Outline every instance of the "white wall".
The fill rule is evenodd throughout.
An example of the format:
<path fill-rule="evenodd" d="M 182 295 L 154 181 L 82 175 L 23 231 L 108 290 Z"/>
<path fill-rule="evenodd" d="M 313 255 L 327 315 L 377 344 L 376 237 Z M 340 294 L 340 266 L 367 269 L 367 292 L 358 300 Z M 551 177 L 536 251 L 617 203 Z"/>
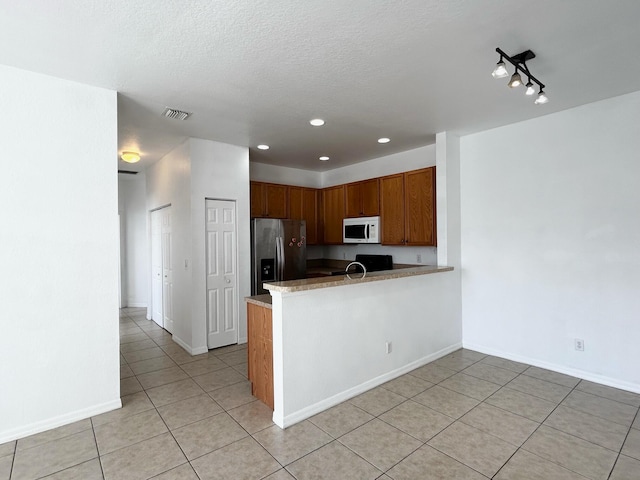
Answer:
<path fill-rule="evenodd" d="M 65 424 L 119 407 L 118 262 L 117 133 L 117 108 L 115 92 L 11 68 L 0 65 L 0 109 L 11 114 L 0 117 L 3 166 L 0 178 L 0 203 L 1 207 L 0 252 L 3 331 L 0 337 L 0 443 Z"/>
<path fill-rule="evenodd" d="M 188 265 L 192 265 L 191 234 L 191 168 L 189 142 L 188 140 L 146 170 L 147 186 L 147 216 L 151 210 L 171 205 L 172 239 L 171 251 L 172 263 L 173 287 L 172 301 L 173 305 L 174 339 L 185 345 L 191 345 L 192 331 L 192 279 L 191 268 L 183 269 L 184 261 L 188 260 Z M 147 271 L 150 272 L 150 258 L 147 259 Z M 152 290 L 149 284 L 149 296 Z M 151 299 L 148 305 L 151 309 Z"/>
<path fill-rule="evenodd" d="M 592 379 L 607 384 L 640 392 L 640 207 L 640 161 L 640 91 L 528 121 L 464 137 L 461 143 L 463 338 L 465 346 Z M 584 339 L 584 353 L 574 350 L 574 338 Z"/>
<path fill-rule="evenodd" d="M 250 162 L 250 174 L 251 180 L 281 184 L 303 186 L 313 188 L 321 188 L 322 175 L 318 172 L 300 169 L 276 166 L 254 162 Z"/>
<path fill-rule="evenodd" d="M 237 249 L 239 293 L 238 298 L 238 311 L 239 343 L 245 343 L 247 339 L 247 326 L 245 296 L 251 295 L 250 216 L 249 168 L 248 148 L 200 139 L 189 139 L 192 168 L 191 195 L 192 233 L 192 253 L 193 279 L 191 297 L 193 308 L 193 335 L 191 342 L 194 353 L 207 351 L 206 325 L 206 293 L 205 198 L 236 201 L 237 229 Z"/>
<path fill-rule="evenodd" d="M 121 281 L 123 288 L 123 307 L 147 307 L 149 299 L 150 270 L 148 266 L 149 260 L 149 236 L 147 228 L 148 214 L 146 207 L 146 180 L 144 172 L 133 175 L 122 174 L 118 176 L 118 185 L 119 211 L 122 226 L 121 231 Z"/>
<path fill-rule="evenodd" d="M 251 180 L 321 188 L 409 171 L 436 165 L 436 145 L 434 144 L 407 151 L 380 157 L 364 162 L 322 172 L 317 172 L 251 163 Z M 437 248 L 430 247 L 364 245 L 333 245 L 335 246 L 310 247 L 308 258 L 326 258 L 344 260 L 354 260 L 356 254 L 377 254 L 392 255 L 395 263 L 437 265 Z"/>
<path fill-rule="evenodd" d="M 383 156 L 367 161 L 347 166 L 326 171 L 321 173 L 322 180 L 321 186 L 326 187 L 404 172 L 432 166 L 436 165 L 436 146 L 434 144 L 394 154 Z"/>
<path fill-rule="evenodd" d="M 460 321 L 456 316 L 459 309 L 459 275 L 454 271 L 288 293 L 272 292 L 273 308 L 274 392 L 274 422 L 284 428 L 433 360 L 460 347 L 462 335 Z M 385 342 L 392 342 L 391 354 L 386 354 Z"/>
<path fill-rule="evenodd" d="M 174 340 L 194 354 L 207 352 L 206 305 L 206 291 L 205 202 L 207 198 L 235 201 L 237 214 L 238 264 L 239 291 L 238 300 L 239 344 L 247 341 L 245 296 L 250 295 L 249 164 L 247 148 L 211 141 L 191 138 L 147 170 L 147 207 L 148 211 L 170 204 L 172 209 L 172 248 Z"/>

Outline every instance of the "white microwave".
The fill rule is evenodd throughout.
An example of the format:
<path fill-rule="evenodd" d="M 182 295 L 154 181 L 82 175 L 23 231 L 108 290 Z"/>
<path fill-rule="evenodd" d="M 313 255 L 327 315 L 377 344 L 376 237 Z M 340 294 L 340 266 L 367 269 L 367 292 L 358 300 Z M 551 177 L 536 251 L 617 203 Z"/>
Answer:
<path fill-rule="evenodd" d="M 347 218 L 343 219 L 343 243 L 381 243 L 380 236 L 380 219 L 379 215 L 374 217 Z"/>

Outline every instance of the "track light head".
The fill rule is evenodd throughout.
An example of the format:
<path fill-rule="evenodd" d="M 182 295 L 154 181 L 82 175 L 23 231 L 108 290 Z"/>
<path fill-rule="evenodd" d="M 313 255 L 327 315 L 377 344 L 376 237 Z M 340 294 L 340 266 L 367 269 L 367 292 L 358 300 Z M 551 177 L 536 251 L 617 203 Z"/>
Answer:
<path fill-rule="evenodd" d="M 526 85 L 526 89 L 525 94 L 528 96 L 535 94 L 535 89 L 530 79 L 529 79 L 527 84 Z"/>
<path fill-rule="evenodd" d="M 523 84 L 522 83 L 521 77 L 517 70 L 516 71 L 512 76 L 508 84 L 509 88 L 515 88 Z"/>
<path fill-rule="evenodd" d="M 538 96 L 534 102 L 534 104 L 538 105 L 539 104 L 544 104 L 548 103 L 549 99 L 548 98 L 542 89 L 541 89 Z"/>
<path fill-rule="evenodd" d="M 503 78 L 507 76 L 508 74 L 505 64 L 501 55 L 501 57 L 495 68 L 492 73 L 493 78 Z"/>

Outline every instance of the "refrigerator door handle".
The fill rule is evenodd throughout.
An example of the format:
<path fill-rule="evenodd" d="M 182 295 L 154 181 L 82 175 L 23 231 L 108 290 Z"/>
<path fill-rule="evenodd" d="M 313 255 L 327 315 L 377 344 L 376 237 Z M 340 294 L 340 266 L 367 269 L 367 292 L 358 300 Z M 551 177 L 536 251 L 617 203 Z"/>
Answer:
<path fill-rule="evenodd" d="M 276 281 L 283 281 L 284 273 L 284 254 L 283 241 L 282 237 L 276 237 L 276 261 L 277 277 Z"/>

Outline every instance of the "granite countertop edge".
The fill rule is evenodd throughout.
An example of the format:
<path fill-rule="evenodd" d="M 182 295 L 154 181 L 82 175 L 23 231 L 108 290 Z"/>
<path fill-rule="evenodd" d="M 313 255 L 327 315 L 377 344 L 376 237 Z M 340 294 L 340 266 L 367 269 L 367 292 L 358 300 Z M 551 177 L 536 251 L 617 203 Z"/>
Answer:
<path fill-rule="evenodd" d="M 283 282 L 265 283 L 263 287 L 271 292 L 296 292 L 331 287 L 352 285 L 362 283 L 385 280 L 453 271 L 453 267 L 447 266 L 423 266 L 419 267 L 402 268 L 384 271 L 368 273 L 365 278 L 356 278 L 358 274 L 354 274 L 351 280 L 344 276 L 323 277 L 293 280 Z"/>
<path fill-rule="evenodd" d="M 272 298 L 270 294 L 260 294 L 262 295 L 257 295 L 245 297 L 245 301 L 259 306 L 264 307 L 271 309 L 272 307 Z"/>

